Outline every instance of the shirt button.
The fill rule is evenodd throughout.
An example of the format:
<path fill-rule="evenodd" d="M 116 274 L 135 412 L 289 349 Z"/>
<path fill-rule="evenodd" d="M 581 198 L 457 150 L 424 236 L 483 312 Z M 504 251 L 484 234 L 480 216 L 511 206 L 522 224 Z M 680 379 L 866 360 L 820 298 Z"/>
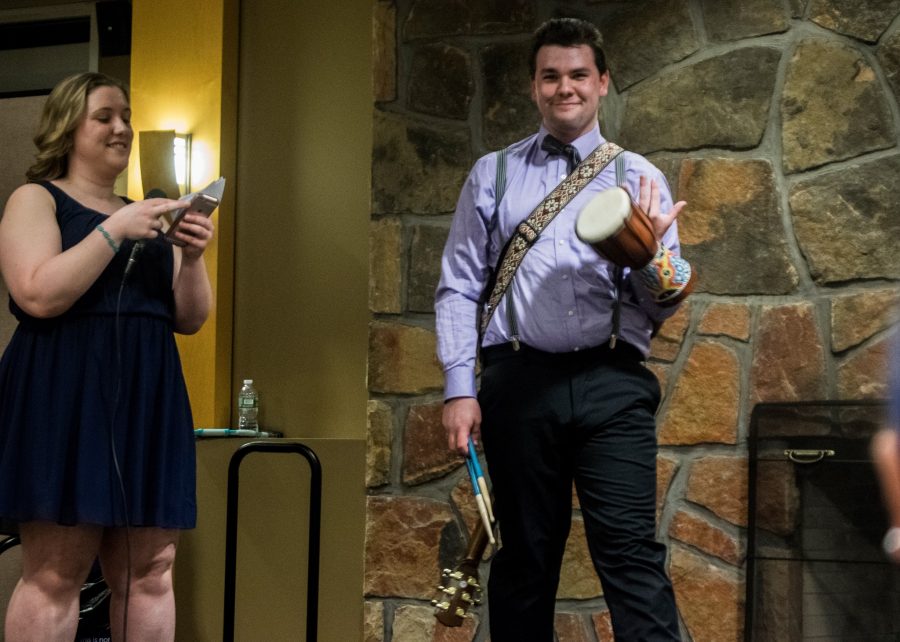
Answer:
<path fill-rule="evenodd" d="M 575 313 L 575 311 L 573 310 L 569 310 L 568 312 L 568 316 L 573 316 Z"/>
<path fill-rule="evenodd" d="M 578 352 L 580 349 L 579 345 L 578 347 L 577 345 L 574 349 L 575 352 Z"/>
<path fill-rule="evenodd" d="M 564 280 L 564 281 L 568 279 L 568 275 L 562 275 L 562 280 Z"/>
<path fill-rule="evenodd" d="M 558 245 L 563 246 L 564 244 L 564 240 L 559 240 L 558 243 Z"/>

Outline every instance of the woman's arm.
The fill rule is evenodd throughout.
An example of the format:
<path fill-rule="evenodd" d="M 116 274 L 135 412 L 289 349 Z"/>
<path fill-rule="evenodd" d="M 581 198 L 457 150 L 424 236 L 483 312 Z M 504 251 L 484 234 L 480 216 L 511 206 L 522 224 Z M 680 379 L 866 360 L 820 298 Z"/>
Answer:
<path fill-rule="evenodd" d="M 160 216 L 180 203 L 167 199 L 154 199 L 130 204 L 119 209 L 103 222 L 103 227 L 110 236 L 111 244 L 99 230 L 92 231 L 79 243 L 64 252 L 52 194 L 37 184 L 27 184 L 16 189 L 8 200 L 0 226 L 0 269 L 14 300 L 27 314 L 39 318 L 56 317 L 70 308 L 92 285 L 115 254 L 112 244 L 120 245 L 124 239 L 151 238 L 156 235 Z"/>
<path fill-rule="evenodd" d="M 179 226 L 176 237 L 187 243 L 183 248 L 175 247 L 175 265 L 173 287 L 175 302 L 175 331 L 185 334 L 192 334 L 198 331 L 206 320 L 213 305 L 213 296 L 211 286 L 203 257 L 203 253 L 212 238 L 214 227 L 208 217 L 195 214 L 187 214 Z"/>

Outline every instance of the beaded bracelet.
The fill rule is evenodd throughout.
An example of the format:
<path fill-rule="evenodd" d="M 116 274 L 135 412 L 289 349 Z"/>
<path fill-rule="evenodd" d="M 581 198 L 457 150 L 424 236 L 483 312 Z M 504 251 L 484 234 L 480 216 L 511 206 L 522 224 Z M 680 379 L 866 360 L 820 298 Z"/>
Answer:
<path fill-rule="evenodd" d="M 103 226 L 98 224 L 95 229 L 99 231 L 104 237 L 114 253 L 118 253 L 120 249 L 120 246 L 116 244 L 116 243 L 110 234 L 103 227 Z"/>

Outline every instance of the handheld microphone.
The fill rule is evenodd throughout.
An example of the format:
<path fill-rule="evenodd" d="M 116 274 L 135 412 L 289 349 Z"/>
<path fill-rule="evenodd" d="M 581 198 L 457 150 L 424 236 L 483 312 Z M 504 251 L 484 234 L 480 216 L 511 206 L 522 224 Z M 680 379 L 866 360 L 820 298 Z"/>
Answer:
<path fill-rule="evenodd" d="M 137 259 L 145 244 L 145 240 L 137 240 L 132 249 L 124 272 L 123 279 L 127 277 L 136 263 Z M 158 188 L 153 188 L 147 192 L 144 199 L 157 198 L 166 198 L 167 196 L 165 192 Z"/>

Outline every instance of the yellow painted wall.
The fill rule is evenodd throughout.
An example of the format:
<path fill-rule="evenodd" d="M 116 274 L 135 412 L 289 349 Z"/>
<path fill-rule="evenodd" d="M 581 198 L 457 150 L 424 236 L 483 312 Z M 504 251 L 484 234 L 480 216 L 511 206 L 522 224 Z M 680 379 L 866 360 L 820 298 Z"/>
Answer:
<path fill-rule="evenodd" d="M 261 423 L 322 450 L 324 484 L 321 616 L 323 639 L 361 640 L 365 506 L 366 371 L 368 327 L 368 244 L 372 135 L 372 0 L 327 3 L 320 0 L 133 0 L 132 93 L 135 129 L 174 129 L 192 132 L 195 145 L 208 150 L 209 167 L 195 169 L 195 187 L 222 173 L 231 181 L 217 219 L 218 243 L 207 252 L 217 297 L 217 310 L 202 332 L 179 343 L 197 425 L 228 425 L 239 380 L 252 376 L 261 392 Z M 241 551 L 267 551 L 272 558 L 239 571 L 238 592 L 250 590 L 237 617 L 241 626 L 261 633 L 263 640 L 277 628 L 291 625 L 305 594 L 291 566 L 280 564 L 282 550 L 303 555 L 302 542 L 271 543 L 304 526 L 302 505 L 276 509 L 267 503 L 303 493 L 302 485 L 288 480 L 259 481 L 250 470 L 240 489 L 265 510 L 240 517 Z M 198 443 L 198 526 L 183 536 L 175 569 L 180 641 L 220 639 L 225 455 L 235 440 Z M 137 149 L 129 178 L 132 197 L 141 197 Z M 289 605 L 273 615 L 267 590 Z"/>
<path fill-rule="evenodd" d="M 372 1 L 324 2 L 317 0 L 258 0 L 243 2 L 241 13 L 237 218 L 236 223 L 234 382 L 253 377 L 261 394 L 262 422 L 292 437 L 365 438 L 366 426 L 366 375 L 368 304 L 368 244 L 372 135 Z"/>
<path fill-rule="evenodd" d="M 234 151 L 236 30 L 237 0 L 134 0 L 131 67 L 131 96 L 134 131 L 168 129 L 191 133 L 193 150 L 191 176 L 193 189 L 201 188 L 222 174 L 229 179 L 222 204 L 214 216 L 217 235 L 205 255 L 217 304 L 207 323 L 197 335 L 178 338 L 196 426 L 228 425 L 231 408 L 231 367 L 233 268 L 233 226 L 235 203 Z M 136 135 L 128 181 L 130 198 L 142 198 L 143 191 L 151 186 L 141 186 L 138 139 Z"/>

